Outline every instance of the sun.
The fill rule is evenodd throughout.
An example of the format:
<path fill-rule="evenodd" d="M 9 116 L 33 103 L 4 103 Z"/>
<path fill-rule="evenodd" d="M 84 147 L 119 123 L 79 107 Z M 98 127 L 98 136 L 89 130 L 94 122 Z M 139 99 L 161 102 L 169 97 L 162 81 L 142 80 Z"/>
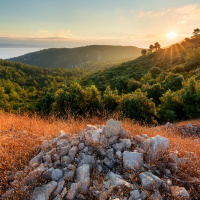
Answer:
<path fill-rule="evenodd" d="M 174 32 L 170 32 L 167 36 L 168 38 L 173 39 L 177 37 L 178 35 L 178 34 Z"/>

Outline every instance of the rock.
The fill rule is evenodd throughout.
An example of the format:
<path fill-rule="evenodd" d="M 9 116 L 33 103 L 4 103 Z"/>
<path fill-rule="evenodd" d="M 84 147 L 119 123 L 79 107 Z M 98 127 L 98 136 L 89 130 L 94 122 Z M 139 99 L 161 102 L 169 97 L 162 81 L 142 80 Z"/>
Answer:
<path fill-rule="evenodd" d="M 97 129 L 99 130 L 88 130 L 85 134 L 86 141 L 90 144 L 96 144 L 100 143 L 100 134 L 102 133 L 102 129 Z"/>
<path fill-rule="evenodd" d="M 32 171 L 21 181 L 23 185 L 30 185 L 34 186 L 37 181 L 40 177 L 43 172 L 44 172 L 45 168 L 43 162 L 41 165 L 34 170 Z"/>
<path fill-rule="evenodd" d="M 140 198 L 143 200 L 145 200 L 148 196 L 148 192 L 146 191 L 142 191 L 140 195 Z"/>
<path fill-rule="evenodd" d="M 66 133 L 62 130 L 61 130 L 56 134 L 59 134 L 59 138 L 58 136 L 57 139 L 58 141 L 62 139 L 64 139 L 69 140 L 71 136 L 69 135 L 71 134 Z"/>
<path fill-rule="evenodd" d="M 74 159 L 78 150 L 78 148 L 79 147 L 75 146 L 70 149 L 68 155 L 72 158 L 70 159 Z"/>
<path fill-rule="evenodd" d="M 52 171 L 51 179 L 55 181 L 59 181 L 63 176 L 63 173 L 60 169 L 56 169 Z"/>
<path fill-rule="evenodd" d="M 32 166 L 36 167 L 40 165 L 42 163 L 42 159 L 44 155 L 43 151 L 40 152 L 40 153 L 30 160 L 29 165 Z"/>
<path fill-rule="evenodd" d="M 63 190 L 63 192 L 62 190 L 60 197 L 61 195 L 61 199 L 62 199 L 66 196 L 67 192 L 67 188 L 65 186 Z"/>
<path fill-rule="evenodd" d="M 14 189 L 13 188 L 7 191 L 5 192 L 7 193 L 5 193 L 1 196 L 3 200 L 6 199 L 4 200 L 11 199 L 14 197 L 15 193 Z"/>
<path fill-rule="evenodd" d="M 68 140 L 66 139 L 62 139 L 58 141 L 57 142 L 57 146 L 59 147 L 63 147 L 68 145 Z"/>
<path fill-rule="evenodd" d="M 76 196 L 77 199 L 80 200 L 86 200 L 86 198 L 80 193 L 79 192 Z"/>
<path fill-rule="evenodd" d="M 147 157 L 150 162 L 153 162 L 159 159 L 167 150 L 169 146 L 169 140 L 165 138 L 160 136 L 160 135 L 155 136 L 157 137 L 152 137 L 147 139 L 143 142 L 141 148 L 142 146 L 142 150 L 143 148 L 147 154 Z"/>
<path fill-rule="evenodd" d="M 186 189 L 184 187 L 172 186 L 170 187 L 171 191 L 171 194 L 173 198 L 183 200 L 189 200 L 190 198 L 190 196 Z"/>
<path fill-rule="evenodd" d="M 52 140 L 44 140 L 42 144 L 41 145 L 42 150 L 43 148 L 46 149 L 50 147 L 53 143 Z"/>
<path fill-rule="evenodd" d="M 134 191 L 130 192 L 130 196 L 131 195 L 129 199 L 130 200 L 136 200 L 140 199 L 140 194 L 138 190 L 132 190 Z"/>
<path fill-rule="evenodd" d="M 57 186 L 57 182 L 53 181 L 49 182 L 48 184 L 44 185 L 41 187 L 36 187 L 33 192 L 32 197 L 31 195 L 30 200 L 49 200 L 49 198 L 56 187 Z"/>
<path fill-rule="evenodd" d="M 162 197 L 159 191 L 160 190 L 156 190 L 150 197 L 149 200 L 162 200 Z"/>
<path fill-rule="evenodd" d="M 117 159 L 121 159 L 122 158 L 122 154 L 121 151 L 117 151 L 116 153 L 116 157 Z"/>
<path fill-rule="evenodd" d="M 68 190 L 67 199 L 70 200 L 74 200 L 78 192 L 79 186 L 79 184 L 77 183 L 72 183 L 72 184 L 69 191 Z"/>
<path fill-rule="evenodd" d="M 107 153 L 107 157 L 113 161 L 115 161 L 114 151 L 113 148 L 109 148 L 111 149 L 108 149 L 106 153 Z"/>
<path fill-rule="evenodd" d="M 54 200 L 62 200 L 61 196 L 59 195 L 57 195 Z"/>
<path fill-rule="evenodd" d="M 117 143 L 112 146 L 115 151 L 122 151 L 125 147 L 125 143 Z"/>
<path fill-rule="evenodd" d="M 113 136 L 108 139 L 107 138 L 107 143 L 110 145 L 114 144 L 114 142 L 115 144 L 119 137 L 118 135 L 117 135 L 118 136 Z"/>
<path fill-rule="evenodd" d="M 71 146 L 78 146 L 80 141 L 79 142 L 79 138 L 74 138 L 71 142 Z"/>
<path fill-rule="evenodd" d="M 69 164 L 71 164 L 72 160 L 69 156 L 63 156 L 61 160 L 61 164 L 64 168 L 65 167 Z"/>
<path fill-rule="evenodd" d="M 114 162 L 110 159 L 107 157 L 105 157 L 103 161 L 106 166 L 110 169 L 112 170 L 114 166 Z"/>
<path fill-rule="evenodd" d="M 86 147 L 82 150 L 83 153 L 88 154 L 89 149 L 90 148 Z"/>
<path fill-rule="evenodd" d="M 107 154 L 106 150 L 104 148 L 100 147 L 99 146 L 98 150 L 101 156 L 106 156 Z"/>
<path fill-rule="evenodd" d="M 139 175 L 142 185 L 143 188 L 147 190 L 152 190 L 159 189 L 160 185 L 161 185 L 162 181 L 161 179 L 154 175 L 150 172 L 146 172 L 148 171 L 141 173 Z"/>
<path fill-rule="evenodd" d="M 130 139 L 120 139 L 120 142 L 124 144 L 126 149 L 130 149 L 131 147 L 131 143 Z"/>
<path fill-rule="evenodd" d="M 53 167 L 55 168 L 59 168 L 57 167 L 61 165 L 61 164 L 60 160 L 58 160 L 54 162 Z"/>
<path fill-rule="evenodd" d="M 80 156 L 81 161 L 78 166 L 82 166 L 84 164 L 88 164 L 90 167 L 91 170 L 95 162 L 94 157 L 95 156 L 85 155 L 83 152 Z"/>
<path fill-rule="evenodd" d="M 68 144 L 67 146 L 61 147 L 60 155 L 62 156 L 66 156 L 71 148 L 70 144 L 69 146 Z"/>
<path fill-rule="evenodd" d="M 63 189 L 65 182 L 62 178 L 61 180 L 58 181 L 60 182 L 58 182 L 56 190 L 53 192 L 53 197 L 56 197 Z"/>
<path fill-rule="evenodd" d="M 123 154 L 123 166 L 125 170 L 133 170 L 135 171 L 140 169 L 140 168 L 143 164 L 143 154 L 135 152 L 124 151 Z"/>
<path fill-rule="evenodd" d="M 105 126 L 104 131 L 105 136 L 109 138 L 109 137 L 117 135 L 119 135 L 121 130 L 122 130 L 122 122 L 120 121 L 115 121 L 112 119 L 111 119 L 107 121 L 107 125 Z"/>
<path fill-rule="evenodd" d="M 85 164 L 77 168 L 76 173 L 76 180 L 79 185 L 80 185 L 80 190 L 78 190 L 84 194 L 85 193 L 86 193 L 90 183 L 90 169 L 89 165 Z"/>
<path fill-rule="evenodd" d="M 47 154 L 48 155 L 43 156 L 43 160 L 46 166 L 47 165 L 50 163 L 51 163 L 51 156 Z"/>
<path fill-rule="evenodd" d="M 60 159 L 60 158 L 59 154 L 54 154 L 53 156 L 53 160 L 56 161 Z"/>
<path fill-rule="evenodd" d="M 85 144 L 84 143 L 80 143 L 78 146 L 78 148 L 80 151 L 84 149 L 85 148 Z"/>
<path fill-rule="evenodd" d="M 75 170 L 74 169 L 70 169 L 64 168 L 67 170 L 63 170 L 64 172 L 63 180 L 64 179 L 66 181 L 73 181 L 75 173 Z"/>
<path fill-rule="evenodd" d="M 119 175 L 112 172 L 108 172 L 107 176 L 109 181 L 109 187 L 125 188 L 131 190 L 137 189 L 137 187 L 130 183 L 126 181 Z"/>
<path fill-rule="evenodd" d="M 103 171 L 103 170 L 102 166 L 98 164 L 97 166 L 97 170 L 99 174 Z"/>

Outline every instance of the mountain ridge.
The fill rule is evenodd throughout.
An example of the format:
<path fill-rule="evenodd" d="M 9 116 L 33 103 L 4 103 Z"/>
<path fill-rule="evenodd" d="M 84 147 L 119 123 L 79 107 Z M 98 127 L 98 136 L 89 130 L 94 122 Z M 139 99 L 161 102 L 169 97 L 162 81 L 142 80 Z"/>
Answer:
<path fill-rule="evenodd" d="M 141 52 L 141 48 L 133 46 L 123 46 L 101 45 L 90 45 L 88 46 L 79 47 L 71 48 L 52 48 L 46 49 L 31 53 L 26 54 L 21 56 L 8 59 L 10 61 L 20 62 L 26 64 L 35 65 L 43 68 L 47 67 L 52 68 L 60 67 L 65 68 L 70 68 L 86 66 L 90 65 L 96 63 L 94 64 L 100 65 L 110 63 L 110 62 L 116 64 L 130 60 L 134 59 L 140 56 Z"/>

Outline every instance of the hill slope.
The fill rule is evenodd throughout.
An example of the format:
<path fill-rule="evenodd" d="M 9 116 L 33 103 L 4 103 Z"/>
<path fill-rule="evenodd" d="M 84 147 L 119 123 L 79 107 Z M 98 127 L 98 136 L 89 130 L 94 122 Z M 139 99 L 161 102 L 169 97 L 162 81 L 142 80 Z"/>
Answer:
<path fill-rule="evenodd" d="M 58 67 L 69 68 L 80 67 L 84 65 L 90 65 L 95 63 L 99 65 L 112 62 L 113 63 L 131 60 L 141 55 L 141 48 L 130 46 L 119 46 L 97 45 L 93 45 L 89 46 L 74 48 L 52 48 L 43 50 L 36 52 L 31 53 L 21 56 L 9 59 L 9 61 L 14 61 L 28 64 L 32 65 L 36 65 L 43 68 L 48 67 L 53 68 Z"/>

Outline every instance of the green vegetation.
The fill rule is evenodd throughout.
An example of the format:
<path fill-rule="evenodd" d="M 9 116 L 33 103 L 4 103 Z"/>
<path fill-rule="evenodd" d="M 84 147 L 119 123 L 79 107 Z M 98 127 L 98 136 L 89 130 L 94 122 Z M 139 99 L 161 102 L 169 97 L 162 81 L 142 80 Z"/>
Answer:
<path fill-rule="evenodd" d="M 136 47 L 130 46 L 120 46 L 98 45 L 89 46 L 74 48 L 55 48 L 47 49 L 36 52 L 31 53 L 21 56 L 14 58 L 9 59 L 9 61 L 21 62 L 22 63 L 39 66 L 39 67 L 46 68 L 46 67 L 53 68 L 59 67 L 71 69 L 77 67 L 85 67 L 93 69 L 95 68 L 102 69 L 112 66 L 112 65 L 121 63 L 139 57 L 141 49 Z"/>
<path fill-rule="evenodd" d="M 187 38 L 180 43 L 176 44 L 164 49 L 157 48 L 157 51 L 153 52 L 148 51 L 147 55 L 138 58 L 104 70 L 100 70 L 94 73 L 91 69 L 86 67 L 71 69 L 58 68 L 54 69 L 41 68 L 24 64 L 0 60 L 0 107 L 5 110 L 35 111 L 41 114 L 62 116 L 66 117 L 70 114 L 86 116 L 91 115 L 101 115 L 105 113 L 118 113 L 119 115 L 150 123 L 164 123 L 167 121 L 174 121 L 200 117 L 200 36 Z"/>

